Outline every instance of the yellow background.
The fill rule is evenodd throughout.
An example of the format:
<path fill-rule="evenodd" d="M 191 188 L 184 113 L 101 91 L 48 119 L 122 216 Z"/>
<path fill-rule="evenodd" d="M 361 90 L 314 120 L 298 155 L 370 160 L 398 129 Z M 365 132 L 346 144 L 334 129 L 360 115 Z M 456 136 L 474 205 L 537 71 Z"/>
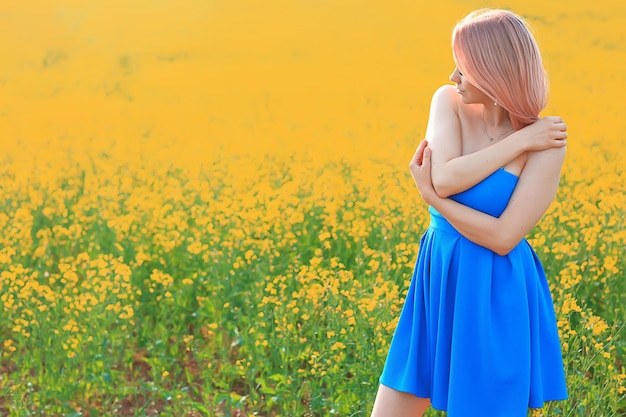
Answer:
<path fill-rule="evenodd" d="M 598 143 L 604 151 L 599 159 L 619 157 L 613 152 L 624 147 L 624 103 L 626 64 L 626 3 L 619 1 L 443 1 L 439 2 L 409 1 L 299 0 L 243 1 L 208 0 L 12 1 L 0 3 L 0 134 L 5 145 L 34 159 L 42 142 L 58 141 L 58 146 L 74 149 L 112 147 L 155 155 L 164 150 L 170 158 L 201 160 L 220 149 L 238 153 L 311 152 L 349 156 L 390 158 L 394 163 L 407 160 L 425 128 L 431 93 L 447 81 L 453 66 L 450 50 L 450 33 L 455 22 L 468 12 L 481 6 L 510 8 L 529 19 L 535 30 L 551 80 L 551 100 L 544 114 L 560 114 L 570 125 L 570 159 L 588 161 L 583 151 Z"/>

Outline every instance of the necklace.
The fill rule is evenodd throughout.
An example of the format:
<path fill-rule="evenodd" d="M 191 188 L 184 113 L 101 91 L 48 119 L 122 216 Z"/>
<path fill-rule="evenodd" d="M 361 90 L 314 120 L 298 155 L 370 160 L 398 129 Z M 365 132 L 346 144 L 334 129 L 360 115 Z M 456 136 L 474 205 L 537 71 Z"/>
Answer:
<path fill-rule="evenodd" d="M 489 139 L 490 142 L 493 142 L 494 140 L 498 140 L 500 139 L 515 129 L 513 128 L 507 129 L 506 131 L 495 137 L 490 135 L 487 129 L 484 117 L 484 109 L 485 108 L 481 109 L 481 118 L 482 120 L 485 133 Z"/>

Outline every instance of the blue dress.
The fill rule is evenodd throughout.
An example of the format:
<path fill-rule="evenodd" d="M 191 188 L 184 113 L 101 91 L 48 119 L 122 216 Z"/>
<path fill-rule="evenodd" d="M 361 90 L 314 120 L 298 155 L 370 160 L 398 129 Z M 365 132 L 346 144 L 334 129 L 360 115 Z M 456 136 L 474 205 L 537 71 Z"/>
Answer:
<path fill-rule="evenodd" d="M 466 239 L 434 208 L 430 207 L 430 225 L 422 238 L 412 279 L 380 380 L 381 384 L 397 390 L 430 399 L 433 408 L 447 411 L 448 417 L 527 417 L 528 408 L 542 408 L 544 401 L 568 398 L 554 309 L 545 274 L 537 255 L 524 238 L 507 256 L 501 256 Z M 460 203 L 496 217 L 500 216 L 506 207 L 519 177 L 501 168 L 468 190 L 450 197 Z"/>

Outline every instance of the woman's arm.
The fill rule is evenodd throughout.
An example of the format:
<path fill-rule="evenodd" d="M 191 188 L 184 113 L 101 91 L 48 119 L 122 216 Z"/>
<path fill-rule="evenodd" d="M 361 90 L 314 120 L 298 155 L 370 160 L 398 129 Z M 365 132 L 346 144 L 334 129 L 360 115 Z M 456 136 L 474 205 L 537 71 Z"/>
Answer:
<path fill-rule="evenodd" d="M 475 243 L 492 250 L 500 255 L 505 255 L 517 245 L 539 221 L 553 200 L 557 190 L 560 177 L 560 172 L 565 154 L 565 148 L 560 148 L 531 152 L 507 207 L 501 216 L 497 218 L 473 209 L 447 198 L 441 198 L 436 192 L 432 184 L 430 172 L 431 164 L 430 149 L 426 148 L 426 142 L 422 142 L 419 147 L 410 165 L 411 172 L 424 200 L 435 208 L 465 237 Z"/>
<path fill-rule="evenodd" d="M 432 164 L 432 179 L 434 187 L 440 197 L 446 197 L 468 189 L 524 152 L 566 146 L 567 127 L 560 117 L 547 117 L 514 133 L 497 143 L 474 153 L 462 155 L 461 134 L 461 127 L 459 113 L 460 100 L 454 86 L 444 85 L 435 92 L 432 99 L 426 135 L 430 147 L 433 151 Z"/>

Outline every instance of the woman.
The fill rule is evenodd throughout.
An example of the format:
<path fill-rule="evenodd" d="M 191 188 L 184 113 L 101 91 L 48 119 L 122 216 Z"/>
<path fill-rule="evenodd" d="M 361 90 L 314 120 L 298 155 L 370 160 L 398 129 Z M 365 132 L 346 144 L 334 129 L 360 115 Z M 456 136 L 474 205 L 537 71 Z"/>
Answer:
<path fill-rule="evenodd" d="M 422 239 L 412 280 L 388 355 L 372 414 L 376 417 L 421 416 L 430 404 L 436 409 L 446 410 L 449 417 L 526 417 L 529 408 L 541 408 L 545 401 L 565 399 L 567 395 L 554 309 L 543 269 L 535 253 L 524 237 L 538 222 L 555 196 L 565 152 L 567 126 L 560 117 L 537 117 L 546 104 L 547 82 L 539 51 L 532 35 L 520 17 L 508 11 L 483 9 L 472 13 L 457 24 L 453 32 L 453 54 L 456 67 L 450 78 L 457 86 L 442 86 L 433 96 L 425 141 L 421 142 L 410 164 L 410 169 L 421 195 L 430 206 L 431 224 Z"/>

